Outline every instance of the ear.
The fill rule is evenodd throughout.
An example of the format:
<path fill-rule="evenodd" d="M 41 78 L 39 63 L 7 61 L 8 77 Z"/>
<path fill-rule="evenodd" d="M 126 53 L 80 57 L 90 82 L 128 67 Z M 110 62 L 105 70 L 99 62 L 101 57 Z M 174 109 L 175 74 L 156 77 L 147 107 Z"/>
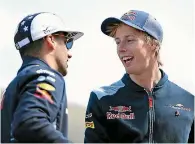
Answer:
<path fill-rule="evenodd" d="M 158 53 L 159 49 L 158 43 L 156 39 L 155 41 L 154 38 L 150 43 L 150 48 L 152 52 L 157 53 Z"/>
<path fill-rule="evenodd" d="M 53 36 L 51 35 L 49 35 L 45 37 L 45 42 L 48 48 L 53 49 L 55 49 L 56 45 L 56 43 Z"/>
<path fill-rule="evenodd" d="M 154 39 L 153 40 L 152 39 L 150 43 L 151 51 L 156 51 L 157 48 L 157 44 Z"/>

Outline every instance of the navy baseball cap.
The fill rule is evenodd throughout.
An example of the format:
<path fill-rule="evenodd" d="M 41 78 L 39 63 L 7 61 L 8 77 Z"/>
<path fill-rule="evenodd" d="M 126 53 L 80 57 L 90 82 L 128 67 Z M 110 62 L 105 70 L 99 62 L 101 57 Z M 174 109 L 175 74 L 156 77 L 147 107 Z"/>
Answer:
<path fill-rule="evenodd" d="M 107 35 L 112 37 L 114 37 L 110 35 L 111 31 L 111 29 L 109 29 L 109 27 L 117 23 L 123 23 L 134 28 L 139 30 L 145 32 L 153 37 L 157 40 L 161 42 L 162 42 L 163 38 L 163 31 L 162 27 L 158 21 L 153 16 L 146 12 L 137 10 L 131 10 L 126 13 L 120 18 L 110 17 L 106 19 L 102 22 L 101 29 L 102 32 Z"/>
<path fill-rule="evenodd" d="M 25 18 L 21 20 L 17 27 L 14 37 L 14 42 L 17 50 L 18 50 L 29 44 L 50 34 L 58 32 L 62 32 L 66 33 L 66 38 L 76 40 L 85 34 L 83 32 L 75 31 L 71 31 L 66 28 L 64 23 L 62 19 L 57 15 L 53 13 L 47 12 L 39 12 L 41 13 L 37 13 L 26 16 Z"/>

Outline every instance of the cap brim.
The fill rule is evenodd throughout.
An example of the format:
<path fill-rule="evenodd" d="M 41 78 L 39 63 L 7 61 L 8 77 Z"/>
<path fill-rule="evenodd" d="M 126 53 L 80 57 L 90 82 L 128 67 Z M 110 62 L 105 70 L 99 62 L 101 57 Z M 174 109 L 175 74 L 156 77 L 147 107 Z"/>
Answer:
<path fill-rule="evenodd" d="M 83 32 L 75 31 L 71 31 L 63 30 L 61 31 L 69 34 L 65 35 L 68 37 L 66 38 L 72 38 L 74 41 L 78 39 L 84 35 L 84 33 Z"/>
<path fill-rule="evenodd" d="M 122 20 L 118 18 L 112 17 L 110 17 L 106 19 L 102 22 L 101 27 L 101 31 L 106 35 L 113 37 L 114 36 L 111 36 L 109 31 L 108 30 L 108 26 L 109 26 L 115 23 L 123 23 L 134 28 L 139 30 L 144 31 L 143 29 L 136 25 L 128 21 Z"/>
<path fill-rule="evenodd" d="M 84 34 L 83 32 L 73 31 L 65 31 L 68 32 L 68 36 L 66 37 L 71 38 L 74 40 L 74 41 L 82 37 Z"/>

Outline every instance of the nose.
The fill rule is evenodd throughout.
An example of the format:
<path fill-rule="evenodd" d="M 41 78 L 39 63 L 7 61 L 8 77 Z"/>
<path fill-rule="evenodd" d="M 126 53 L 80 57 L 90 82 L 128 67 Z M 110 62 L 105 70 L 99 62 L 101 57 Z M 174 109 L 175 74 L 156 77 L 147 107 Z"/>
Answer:
<path fill-rule="evenodd" d="M 127 51 L 126 48 L 122 47 L 124 48 L 119 48 L 119 52 L 126 52 Z"/>
<path fill-rule="evenodd" d="M 118 45 L 118 51 L 121 52 L 126 52 L 127 50 L 124 44 L 125 43 L 120 43 L 122 44 Z"/>
<path fill-rule="evenodd" d="M 69 51 L 68 53 L 68 57 L 69 59 L 72 58 L 72 55 Z"/>

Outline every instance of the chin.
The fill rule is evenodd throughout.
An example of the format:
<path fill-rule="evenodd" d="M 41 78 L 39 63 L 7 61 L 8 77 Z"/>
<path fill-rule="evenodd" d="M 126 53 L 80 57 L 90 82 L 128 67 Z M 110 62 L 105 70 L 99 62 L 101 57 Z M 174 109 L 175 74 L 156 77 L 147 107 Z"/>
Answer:
<path fill-rule="evenodd" d="M 67 73 L 60 73 L 64 76 L 63 77 L 67 75 Z"/>
<path fill-rule="evenodd" d="M 68 75 L 67 74 L 67 69 L 61 69 L 59 72 L 64 76 Z"/>
<path fill-rule="evenodd" d="M 135 75 L 141 75 L 139 74 L 143 73 L 143 71 L 139 69 L 133 68 L 125 68 L 125 69 L 128 74 Z"/>
<path fill-rule="evenodd" d="M 68 75 L 67 74 L 67 71 L 66 71 L 61 74 L 64 76 Z"/>

